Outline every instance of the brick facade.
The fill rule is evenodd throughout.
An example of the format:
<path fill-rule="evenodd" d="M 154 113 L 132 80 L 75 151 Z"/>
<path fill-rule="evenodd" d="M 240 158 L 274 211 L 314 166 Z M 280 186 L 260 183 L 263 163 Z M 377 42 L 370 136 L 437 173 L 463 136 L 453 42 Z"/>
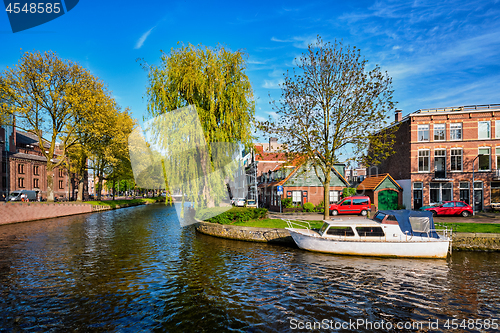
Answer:
<path fill-rule="evenodd" d="M 500 105 L 488 105 L 484 106 L 468 106 L 439 109 L 420 110 L 403 118 L 396 134 L 395 154 L 378 166 L 378 173 L 389 173 L 397 180 L 410 180 L 412 188 L 406 188 L 411 194 L 409 203 L 412 208 L 446 200 L 462 200 L 472 204 L 473 200 L 472 179 L 474 174 L 476 201 L 476 210 L 488 209 L 496 203 L 500 203 L 500 181 L 498 169 L 500 169 Z M 422 194 L 422 201 L 418 200 Z"/>

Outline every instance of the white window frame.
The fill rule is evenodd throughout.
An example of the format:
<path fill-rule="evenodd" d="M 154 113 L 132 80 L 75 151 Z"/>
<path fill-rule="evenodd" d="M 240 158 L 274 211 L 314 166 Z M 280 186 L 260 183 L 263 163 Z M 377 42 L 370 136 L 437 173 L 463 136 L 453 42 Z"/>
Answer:
<path fill-rule="evenodd" d="M 418 164 L 417 162 L 418 168 L 418 172 L 421 173 L 429 173 L 430 171 L 430 150 L 428 149 L 420 149 L 422 150 L 418 150 Z M 428 169 L 426 170 L 420 170 L 420 161 L 421 155 L 420 157 L 420 152 L 427 152 L 427 156 L 422 156 L 422 158 L 427 158 L 428 161 L 427 166 L 428 164 Z"/>
<path fill-rule="evenodd" d="M 496 120 L 495 123 L 495 138 L 498 139 L 500 138 L 500 120 Z"/>
<path fill-rule="evenodd" d="M 417 141 L 422 142 L 427 142 L 429 141 L 430 133 L 430 128 L 429 124 L 425 124 L 421 125 L 418 125 L 417 128 Z M 420 134 L 422 132 L 427 132 L 427 139 L 426 139 L 422 137 L 421 139 Z"/>
<path fill-rule="evenodd" d="M 463 140 L 463 124 L 461 123 L 451 123 L 450 126 L 450 141 L 459 141 Z M 460 135 L 460 138 L 456 138 L 456 135 L 453 134 L 456 132 L 459 131 Z"/>
<path fill-rule="evenodd" d="M 478 121 L 478 139 L 480 140 L 491 139 L 491 126 L 490 121 Z M 481 125 L 487 125 L 487 132 L 485 136 L 481 136 Z"/>
<path fill-rule="evenodd" d="M 433 130 L 433 141 L 445 141 L 446 139 L 446 124 L 444 123 L 433 124 L 434 129 Z M 436 132 L 437 130 L 442 132 L 443 136 L 443 138 L 441 139 L 436 139 Z M 443 127 L 438 129 L 437 128 L 437 127 Z"/>
<path fill-rule="evenodd" d="M 295 190 L 293 191 L 292 192 L 292 202 L 294 205 L 297 204 L 301 204 L 302 202 L 302 191 L 300 190 Z M 296 197 L 297 194 L 299 198 L 299 200 L 297 201 L 295 201 Z"/>
<path fill-rule="evenodd" d="M 461 148 L 451 148 L 450 151 L 450 171 L 453 172 L 462 172 L 463 170 L 463 149 Z M 454 170 L 453 169 L 453 158 L 457 156 L 460 156 L 460 169 Z M 455 155 L 454 156 L 453 151 L 458 151 L 458 150 L 460 151 L 460 155 Z"/>
<path fill-rule="evenodd" d="M 339 195 L 339 191 L 333 190 L 331 190 L 329 194 L 329 196 L 330 204 L 338 202 L 340 197 Z M 335 199 L 336 197 L 336 201 Z"/>
<path fill-rule="evenodd" d="M 485 149 L 487 149 L 489 152 L 488 157 L 489 155 L 489 165 L 488 169 L 480 170 L 479 168 L 480 166 L 479 161 L 481 158 L 480 156 L 478 159 L 478 163 L 477 168 L 479 172 L 487 172 L 491 171 L 492 163 L 492 152 L 491 147 L 479 147 L 478 150 L 478 156 L 480 152 L 480 150 Z"/>

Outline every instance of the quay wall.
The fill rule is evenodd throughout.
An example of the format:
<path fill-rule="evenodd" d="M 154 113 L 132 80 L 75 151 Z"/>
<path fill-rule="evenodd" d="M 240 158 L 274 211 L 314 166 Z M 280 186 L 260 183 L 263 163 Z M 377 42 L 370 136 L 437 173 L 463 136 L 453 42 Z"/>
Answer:
<path fill-rule="evenodd" d="M 296 246 L 288 231 L 284 229 L 261 228 L 225 225 L 203 222 L 199 222 L 196 226 L 196 230 L 201 233 L 217 237 L 238 240 L 258 242 L 262 242 L 277 243 L 285 245 L 291 245 Z M 486 233 L 453 233 L 452 250 L 465 251 L 500 251 L 500 234 Z"/>
<path fill-rule="evenodd" d="M 216 223 L 198 222 L 195 229 L 201 233 L 217 237 L 238 240 L 257 242 L 264 242 L 291 245 L 295 245 L 294 241 L 286 229 L 282 229 L 262 228 L 238 226 L 215 224 Z"/>
<path fill-rule="evenodd" d="M 494 233 L 453 233 L 453 238 L 452 249 L 460 251 L 500 251 L 500 234 Z"/>
<path fill-rule="evenodd" d="M 0 203 L 0 225 L 5 224 L 30 221 L 79 214 L 94 212 L 92 205 L 88 204 L 43 203 Z"/>

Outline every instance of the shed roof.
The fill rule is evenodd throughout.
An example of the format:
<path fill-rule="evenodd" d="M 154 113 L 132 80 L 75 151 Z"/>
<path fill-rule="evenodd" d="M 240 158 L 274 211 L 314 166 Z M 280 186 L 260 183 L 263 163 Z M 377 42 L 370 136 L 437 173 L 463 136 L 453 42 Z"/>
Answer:
<path fill-rule="evenodd" d="M 402 187 L 387 173 L 383 174 L 381 174 L 376 176 L 368 177 L 363 180 L 363 182 L 358 185 L 358 188 L 362 186 L 364 190 L 376 190 L 381 183 L 387 178 L 389 178 L 401 191 Z"/>

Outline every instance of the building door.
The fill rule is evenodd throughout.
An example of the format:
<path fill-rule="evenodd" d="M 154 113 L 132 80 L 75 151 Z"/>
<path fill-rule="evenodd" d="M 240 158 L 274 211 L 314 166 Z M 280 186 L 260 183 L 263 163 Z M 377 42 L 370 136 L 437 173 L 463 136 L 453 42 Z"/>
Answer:
<path fill-rule="evenodd" d="M 474 210 L 475 212 L 482 211 L 483 209 L 483 187 L 482 182 L 475 182 L 474 185 L 474 198 L 473 202 L 474 206 Z"/>
<path fill-rule="evenodd" d="M 414 189 L 413 194 L 413 209 L 416 210 L 417 210 L 423 206 L 423 202 L 422 201 L 423 197 L 423 193 L 422 189 Z"/>
<path fill-rule="evenodd" d="M 446 165 L 446 152 L 447 151 L 439 149 L 441 150 L 435 150 L 435 162 L 434 160 L 435 166 L 435 178 L 441 179 L 446 178 L 446 173 L 445 169 Z"/>
<path fill-rule="evenodd" d="M 398 201 L 398 194 L 396 191 L 388 190 L 383 190 L 378 193 L 378 209 L 381 210 L 393 210 L 397 209 Z"/>

